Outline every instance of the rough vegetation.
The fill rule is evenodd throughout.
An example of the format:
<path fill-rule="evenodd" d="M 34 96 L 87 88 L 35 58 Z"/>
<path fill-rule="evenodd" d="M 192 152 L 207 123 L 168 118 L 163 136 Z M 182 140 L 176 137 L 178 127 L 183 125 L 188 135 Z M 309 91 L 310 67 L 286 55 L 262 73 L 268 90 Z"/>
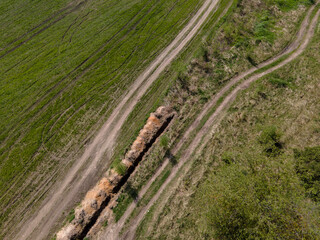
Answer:
<path fill-rule="evenodd" d="M 319 46 L 320 33 L 318 29 L 315 37 L 305 53 L 290 64 L 265 77 L 260 81 L 238 96 L 235 102 L 230 108 L 226 116 L 201 155 L 194 160 L 191 170 L 184 176 L 180 184 L 164 201 L 160 199 L 158 204 L 151 210 L 152 214 L 143 222 L 138 236 L 143 239 L 147 236 L 151 239 L 167 238 L 190 239 L 320 239 L 319 226 L 320 208 L 317 198 L 319 192 L 318 183 L 318 155 L 320 138 L 319 131 L 319 70 L 318 65 L 320 61 Z M 269 79 L 279 78 L 282 82 L 290 82 L 292 87 L 275 84 Z"/>
<path fill-rule="evenodd" d="M 143 104 L 138 105 L 135 112 L 131 116 L 123 130 L 120 139 L 123 139 L 129 129 L 135 127 L 130 119 L 144 119 L 143 115 L 154 101 L 155 96 L 159 98 L 157 102 L 163 101 L 173 106 L 175 110 L 179 112 L 179 120 L 174 122 L 172 129 L 169 133 L 171 141 L 171 147 L 178 140 L 181 134 L 197 115 L 205 103 L 220 89 L 228 82 L 231 77 L 252 67 L 252 63 L 248 57 L 248 53 L 253 53 L 252 58 L 256 64 L 261 62 L 280 52 L 294 36 L 297 27 L 302 18 L 307 6 L 311 3 L 307 1 L 296 2 L 290 9 L 283 10 L 279 9 L 278 4 L 273 1 L 244 1 L 237 1 L 231 6 L 232 12 L 227 18 L 222 19 L 222 25 L 217 29 L 207 25 L 206 35 L 202 37 L 202 44 L 196 46 L 202 50 L 196 50 L 195 54 L 186 54 L 179 60 L 164 74 L 160 80 L 175 78 L 175 81 L 170 85 L 170 89 L 161 92 L 161 89 L 167 89 L 159 83 L 143 100 Z M 145 162 L 139 169 L 131 184 L 137 192 L 159 165 L 167 152 L 160 148 L 156 148 L 154 154 L 150 155 L 151 160 Z M 255 30 L 261 21 L 268 21 L 261 19 L 261 12 L 268 15 L 271 20 L 272 17 L 272 29 L 267 28 L 270 25 L 263 27 L 274 35 L 274 42 L 271 44 L 264 38 L 258 41 L 255 40 L 256 36 Z M 122 213 L 127 205 L 133 200 L 129 194 L 123 193 L 127 197 L 122 197 L 120 209 Z M 226 32 L 232 32 L 232 41 L 226 36 Z M 187 65 L 182 61 L 191 61 L 191 64 Z M 245 39 L 239 42 L 234 39 Z M 119 148 L 125 148 L 120 143 Z"/>
<path fill-rule="evenodd" d="M 296 170 L 300 179 L 302 180 L 302 183 L 305 188 L 307 197 L 308 197 L 317 202 L 320 202 L 320 145 L 315 147 L 307 147 L 303 150 L 295 150 L 294 154 L 296 161 Z"/>

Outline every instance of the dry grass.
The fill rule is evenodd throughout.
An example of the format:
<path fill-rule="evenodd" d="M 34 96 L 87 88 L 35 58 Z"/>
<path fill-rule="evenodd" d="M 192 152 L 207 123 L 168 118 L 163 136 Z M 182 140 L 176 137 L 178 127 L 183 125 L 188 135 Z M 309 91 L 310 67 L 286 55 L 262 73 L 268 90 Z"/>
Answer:
<path fill-rule="evenodd" d="M 268 161 L 281 169 L 285 169 L 292 178 L 289 183 L 297 189 L 302 191 L 296 181 L 293 153 L 292 149 L 296 148 L 301 149 L 307 147 L 319 145 L 320 139 L 319 125 L 320 115 L 319 74 L 320 50 L 319 46 L 320 32 L 318 31 L 311 45 L 303 55 L 291 63 L 264 78 L 239 95 L 221 124 L 212 140 L 209 142 L 201 156 L 195 160 L 191 169 L 183 178 L 177 189 L 164 200 L 160 199 L 159 203 L 152 208 L 152 214 L 148 214 L 140 230 L 140 238 L 150 237 L 152 239 L 168 238 L 173 239 L 205 239 L 214 237 L 214 231 L 208 219 L 208 211 L 212 210 L 211 205 L 219 195 L 213 195 L 215 187 L 221 179 L 216 177 L 215 172 L 222 170 L 226 160 L 233 162 L 238 170 L 248 166 L 250 159 L 256 159 L 258 167 L 260 159 L 266 158 L 262 147 L 258 140 L 263 129 L 267 126 L 274 126 L 283 134 L 281 138 L 284 147 L 280 162 L 271 157 Z M 312 212 L 308 211 L 308 206 L 313 204 L 308 201 L 303 200 L 295 210 L 302 216 L 303 227 L 309 231 L 311 239 L 317 239 L 319 230 L 318 217 L 319 209 L 314 207 Z M 275 78 L 291 84 L 287 85 L 276 84 L 270 80 Z M 198 185 L 200 172 L 204 176 Z M 270 167 L 277 175 L 277 169 Z M 281 186 L 286 190 L 286 185 Z M 223 195 L 223 190 L 219 193 Z"/>

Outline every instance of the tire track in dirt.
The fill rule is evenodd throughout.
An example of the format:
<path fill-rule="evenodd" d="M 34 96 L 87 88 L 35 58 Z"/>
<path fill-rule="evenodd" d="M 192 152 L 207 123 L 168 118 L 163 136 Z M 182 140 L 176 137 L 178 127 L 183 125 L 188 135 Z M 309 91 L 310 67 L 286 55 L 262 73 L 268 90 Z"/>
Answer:
<path fill-rule="evenodd" d="M 81 107 L 85 106 L 85 103 L 89 102 L 89 101 L 94 99 L 95 96 L 93 94 L 93 96 L 80 106 L 80 108 L 78 108 L 76 112 L 74 112 L 75 115 L 77 111 L 80 111 Z M 15 182 L 15 183 L 19 182 L 23 178 L 25 173 L 29 171 L 30 170 L 26 169 L 23 174 L 20 174 L 20 178 L 18 178 Z M 2 199 L 6 194 L 7 196 L 8 191 L 16 184 L 13 184 L 7 192 L 3 195 L 2 196 L 0 199 Z M 6 208 L 10 208 L 13 203 L 14 205 L 15 201 L 11 202 L 10 204 L 6 206 Z M 147 13 L 141 18 L 140 18 L 138 22 L 135 25 L 136 26 L 137 26 L 139 21 L 141 21 L 143 17 L 144 18 L 147 14 Z M 155 7 L 153 5 L 148 11 L 148 13 Z M 17 196 L 14 196 L 13 199 L 17 199 Z M 40 149 L 42 146 L 41 144 Z M 132 53 L 131 56 L 133 53 L 132 51 Z M 61 128 L 63 127 L 62 125 Z M 35 155 L 37 154 L 36 152 Z M 140 10 L 139 12 L 141 12 Z M 136 14 L 135 16 L 137 16 Z M 122 44 L 124 44 L 123 42 Z M 18 194 L 19 196 L 19 193 Z"/>
<path fill-rule="evenodd" d="M 19 128 L 22 124 L 26 124 L 30 123 L 40 115 L 49 105 L 53 101 L 61 95 L 66 89 L 62 89 L 52 98 L 43 106 L 39 110 L 34 117 L 30 118 L 21 116 L 25 113 L 30 113 L 34 109 L 35 109 L 38 104 L 44 100 L 47 95 L 48 95 L 55 89 L 65 80 L 84 65 L 87 61 L 101 53 L 106 46 L 118 35 L 128 26 L 130 25 L 139 14 L 146 6 L 145 6 L 137 12 L 124 26 L 111 37 L 92 54 L 88 57 L 82 62 L 73 70 L 52 87 L 46 91 L 43 97 L 38 100 L 29 107 L 24 112 L 20 114 L 20 122 L 14 126 L 15 127 L 9 131 L 13 134 L 16 134 L 15 130 Z M 84 71 L 89 71 L 102 57 L 100 56 L 98 60 L 96 60 L 82 71 L 71 81 L 74 82 L 80 78 L 84 74 Z M 24 133 L 19 135 L 19 138 L 11 146 L 9 152 L 14 145 L 19 143 L 24 136 L 27 131 L 24 131 Z M 18 175 L 14 178 L 16 178 L 15 183 L 19 181 L 23 178 L 23 175 Z M 130 28 L 125 34 L 125 35 L 122 39 L 130 32 L 134 29 Z M 142 17 L 137 20 L 139 23 L 146 15 L 145 13 Z M 8 134 L 6 138 L 3 142 L 6 142 L 9 137 L 11 137 L 11 134 Z M 151 6 L 151 8 L 147 11 L 149 12 L 155 6 Z M 137 22 L 133 25 L 135 26 L 138 24 Z M 110 50 L 106 53 L 104 53 L 105 56 Z M 25 122 L 24 119 L 29 119 Z M 113 46 L 111 49 L 115 48 Z M 32 162 L 30 160 L 30 165 Z M 28 168 L 28 166 L 25 167 Z"/>
<path fill-rule="evenodd" d="M 56 99 L 63 94 L 63 93 L 86 73 L 91 69 L 105 56 L 113 49 L 117 46 L 112 46 L 108 49 L 104 49 L 105 47 L 132 23 L 135 24 L 125 32 L 123 37 L 119 40 L 122 45 L 126 42 L 123 41 L 127 35 L 135 29 L 135 28 L 142 20 L 156 5 L 151 6 L 146 13 L 134 22 L 136 17 L 144 10 L 147 5 L 146 5 L 136 13 L 127 23 L 96 50 L 76 67 L 71 71 L 64 77 L 47 90 L 42 97 L 35 102 L 30 105 L 24 112 L 20 113 L 19 117 L 21 120 L 9 132 L 13 134 L 8 134 L 6 138 L 3 142 L 6 142 L 9 137 L 14 134 L 16 129 L 21 128 L 21 125 L 30 123 L 46 110 L 49 105 Z M 28 113 L 29 114 L 41 103 L 45 100 L 48 95 L 56 89 L 66 80 L 75 73 L 77 73 L 72 79 L 70 83 L 66 83 L 68 85 L 61 89 L 52 97 L 35 113 L 33 117 L 28 117 Z M 78 73 L 75 72 L 83 67 L 90 59 L 97 57 L 95 60 Z M 19 138 L 10 146 L 13 146 L 19 142 L 25 135 L 25 133 L 19 135 Z M 24 119 L 29 119 L 25 122 Z M 26 116 L 22 117 L 24 113 Z"/>
<path fill-rule="evenodd" d="M 119 131 L 136 104 L 163 70 L 167 67 L 183 48 L 195 35 L 218 2 L 217 0 L 206 0 L 203 5 L 196 14 L 173 41 L 137 79 L 130 88 L 129 92 L 125 96 L 113 112 L 107 121 L 99 132 L 94 140 L 85 151 L 83 155 L 70 170 L 70 172 L 62 182 L 58 184 L 57 189 L 47 200 L 35 217 L 25 224 L 17 235 L 15 239 L 26 239 L 32 237 L 32 239 L 41 239 L 45 238 L 56 221 L 61 215 L 66 206 L 72 201 L 73 197 L 77 193 L 88 176 L 94 174 L 95 168 L 106 150 L 112 151 L 117 136 Z M 75 181 L 70 189 L 70 184 L 74 181 L 80 169 L 90 158 L 91 160 L 81 177 Z M 110 153 L 107 158 L 110 159 Z"/>
<path fill-rule="evenodd" d="M 249 70 L 235 78 L 217 94 L 205 108 L 193 124 L 189 128 L 184 135 L 184 136 L 175 149 L 180 147 L 186 137 L 188 137 L 191 131 L 197 127 L 201 120 L 211 108 L 215 106 L 220 98 L 237 83 L 257 70 L 269 65 L 275 62 L 287 54 L 292 53 L 289 57 L 275 66 L 261 73 L 256 74 L 250 77 L 238 86 L 227 96 L 210 117 L 205 124 L 197 134 L 189 146 L 182 155 L 179 162 L 172 170 L 170 175 L 161 187 L 157 193 L 146 206 L 141 211 L 137 217 L 130 222 L 134 222 L 123 236 L 123 239 L 134 239 L 136 229 L 150 208 L 157 200 L 166 187 L 171 182 L 178 172 L 191 156 L 197 147 L 197 152 L 200 152 L 210 139 L 213 132 L 212 130 L 210 135 L 207 134 L 210 130 L 215 121 L 217 125 L 221 119 L 221 115 L 234 100 L 240 91 L 248 88 L 251 83 L 272 72 L 282 67 L 297 58 L 307 47 L 314 33 L 320 13 L 319 9 L 309 25 L 311 13 L 317 5 L 314 5 L 309 11 L 300 28 L 295 41 L 287 47 L 285 49 L 281 54 Z M 146 186 L 150 186 L 165 168 L 165 164 L 164 164 Z M 143 192 L 139 193 L 139 198 L 143 196 L 148 189 L 142 188 Z M 132 211 L 137 203 L 133 203 L 128 209 L 127 211 Z M 203 143 L 199 147 L 199 145 L 204 137 Z M 123 215 L 127 217 L 130 215 L 126 213 Z M 119 219 L 124 222 L 125 219 Z M 122 230 L 116 228 L 116 231 Z M 103 237 L 109 236 L 108 234 Z"/>
<path fill-rule="evenodd" d="M 54 98 L 43 107 L 39 110 L 42 112 L 41 110 L 46 109 L 46 108 L 49 104 L 51 102 L 59 96 L 57 94 Z M 25 111 L 28 112 L 30 111 L 38 104 L 30 106 L 33 108 L 29 108 Z M 79 73 L 82 74 L 76 77 L 75 81 L 81 77 L 81 76 L 86 73 Z M 173 6 L 168 13 L 165 14 L 165 19 L 167 15 L 173 10 L 174 6 Z M 58 94 L 62 95 L 62 92 L 66 91 L 66 89 L 62 89 Z M 47 95 L 51 92 L 52 92 L 53 89 L 51 89 L 45 94 Z M 138 13 L 129 21 L 129 22 L 133 21 L 133 20 L 137 15 Z M 124 30 L 126 26 L 128 26 L 129 23 L 128 23 L 121 29 Z M 93 66 L 96 62 L 93 63 L 93 64 L 88 67 L 90 68 L 94 67 Z M 24 136 L 23 133 L 17 141 L 18 141 Z M 38 100 L 37 103 L 39 103 L 42 101 Z M 15 125 L 15 128 L 19 127 L 17 126 L 19 125 Z M 41 112 L 38 112 L 37 117 L 40 113 Z M 177 0 L 174 5 L 179 1 Z M 55 89 L 58 86 L 54 86 Z M 16 181 L 20 181 L 18 178 Z M 79 65 L 78 67 L 74 70 L 78 69 Z M 74 72 L 73 70 L 70 74 Z M 135 24 L 135 25 L 136 26 L 138 23 Z M 108 52 L 104 54 L 104 55 L 108 53 Z M 84 71 L 86 70 L 88 69 L 84 69 Z M 11 131 L 12 133 L 15 131 Z M 119 32 L 115 33 L 118 34 Z M 106 43 L 109 43 L 109 39 L 108 42 Z M 134 52 L 133 50 L 132 55 Z M 107 85 L 108 83 L 104 84 Z M 115 36 L 111 37 L 114 38 L 114 37 Z M 105 43 L 104 46 L 106 46 Z M 98 61 L 100 59 L 99 57 Z M 128 59 L 125 60 L 128 61 Z M 68 74 L 67 78 L 69 76 Z M 61 82 L 57 83 L 60 84 L 60 83 Z M 36 117 L 36 116 L 34 117 L 35 119 Z M 141 12 L 140 10 L 139 13 Z M 101 47 L 100 50 L 102 49 Z M 90 70 L 89 68 L 88 71 Z M 113 73 L 115 70 L 112 72 Z M 99 88 L 100 89 L 103 87 Z M 29 123 L 31 120 L 30 118 L 30 120 Z M 23 119 L 22 117 L 21 119 Z M 81 64 L 82 66 L 82 63 Z M 42 99 L 43 101 L 43 98 Z"/>
<path fill-rule="evenodd" d="M 55 24 L 65 18 L 65 17 L 79 9 L 81 6 L 87 2 L 87 0 L 81 2 L 74 7 L 73 8 L 69 7 L 66 7 L 65 10 L 62 11 L 55 15 L 51 18 L 48 19 L 48 21 L 45 21 L 41 24 L 36 27 L 32 30 L 20 37 L 19 40 L 26 36 L 33 31 L 43 26 L 43 28 L 42 28 L 31 35 L 31 36 L 19 43 L 15 46 L 6 51 L 1 55 L 0 54 L 0 59 L 1 59 L 14 51 L 26 43 L 30 41 L 35 37 L 54 25 Z M 44 25 L 49 22 L 48 26 L 44 26 Z M 72 8 L 68 11 L 65 11 L 69 9 L 70 8 Z M 53 20 L 51 23 L 50 22 L 52 20 Z"/>
<path fill-rule="evenodd" d="M 4 51 L 6 49 L 12 45 L 20 40 L 21 40 L 29 34 L 41 27 L 45 25 L 45 24 L 49 22 L 61 14 L 66 11 L 73 7 L 73 3 L 75 2 L 71 2 L 69 5 L 57 11 L 37 25 L 35 26 L 25 33 L 16 38 L 0 49 L 0 52 Z"/>

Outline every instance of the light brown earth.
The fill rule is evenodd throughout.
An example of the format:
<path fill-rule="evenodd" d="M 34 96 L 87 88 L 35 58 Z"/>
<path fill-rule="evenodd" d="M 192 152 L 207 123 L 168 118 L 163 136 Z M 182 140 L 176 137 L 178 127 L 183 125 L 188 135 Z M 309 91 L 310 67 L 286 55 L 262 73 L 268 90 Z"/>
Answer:
<path fill-rule="evenodd" d="M 309 11 L 301 25 L 294 42 L 284 49 L 281 54 L 272 58 L 256 67 L 249 70 L 232 79 L 205 107 L 198 117 L 185 133 L 181 140 L 172 151 L 173 154 L 177 153 L 192 131 L 197 128 L 202 118 L 217 104 L 218 100 L 234 86 L 256 71 L 277 61 L 282 57 L 288 54 L 292 54 L 290 56 L 275 66 L 263 72 L 255 74 L 244 81 L 234 89 L 231 93 L 226 96 L 224 100 L 209 118 L 205 124 L 197 134 L 189 146 L 182 155 L 179 162 L 172 170 L 171 174 L 161 187 L 155 196 L 151 200 L 148 205 L 144 207 L 136 218 L 132 220 L 132 224 L 127 232 L 121 237 L 124 239 L 134 239 L 135 232 L 143 218 L 150 208 L 157 200 L 163 191 L 176 175 L 181 168 L 191 156 L 195 150 L 201 151 L 201 146 L 204 146 L 210 138 L 210 134 L 213 134 L 212 126 L 218 123 L 227 107 L 231 104 L 239 92 L 244 89 L 248 88 L 251 83 L 272 72 L 284 66 L 296 58 L 305 50 L 313 35 L 316 27 L 320 12 L 319 10 L 311 21 L 310 17 L 312 12 L 316 6 L 315 4 Z M 115 224 L 108 227 L 103 234 L 100 234 L 99 239 L 120 239 L 119 234 L 126 221 L 138 203 L 134 201 L 129 207 L 120 220 Z M 166 159 L 163 165 L 146 185 L 142 189 L 139 194 L 138 199 L 142 198 L 150 186 L 152 184 L 165 168 L 169 162 L 169 159 Z M 203 144 L 199 145 L 201 142 L 203 138 Z"/>
<path fill-rule="evenodd" d="M 143 157 L 153 143 L 166 128 L 174 116 L 173 110 L 169 107 L 160 106 L 155 113 L 151 113 L 144 128 L 140 132 L 137 138 L 132 145 L 130 150 L 126 154 L 125 158 L 120 162 L 126 166 L 126 173 L 120 174 L 114 169 L 110 169 L 105 173 L 103 178 L 89 191 L 87 193 L 80 205 L 75 208 L 74 215 L 74 219 L 58 232 L 56 235 L 57 240 L 64 240 L 77 239 L 86 234 L 87 229 L 91 224 L 95 222 L 95 217 L 99 216 L 105 205 L 121 187 L 123 185 L 123 181 L 131 172 Z"/>
<path fill-rule="evenodd" d="M 87 181 L 89 176 L 95 173 L 99 162 L 106 152 L 108 162 L 110 160 L 113 147 L 116 141 L 119 131 L 136 104 L 160 74 L 172 61 L 196 34 L 218 3 L 218 0 L 206 0 L 200 9 L 174 40 L 151 64 L 135 81 L 118 106 L 114 110 L 110 117 L 97 134 L 94 140 L 86 149 L 82 157 L 75 162 L 64 179 L 56 184 L 53 192 L 44 200 L 44 204 L 39 209 L 36 214 L 26 222 L 14 238 L 19 240 L 24 239 L 46 239 L 51 230 L 66 209 L 69 203 L 73 201 L 76 194 L 80 191 L 83 184 Z M 86 163 L 86 168 L 79 177 L 79 172 Z"/>

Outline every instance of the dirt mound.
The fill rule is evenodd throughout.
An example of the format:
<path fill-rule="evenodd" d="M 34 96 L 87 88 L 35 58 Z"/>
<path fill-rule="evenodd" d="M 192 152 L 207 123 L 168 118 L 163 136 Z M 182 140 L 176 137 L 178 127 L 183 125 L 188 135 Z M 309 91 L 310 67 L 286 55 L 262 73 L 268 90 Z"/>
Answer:
<path fill-rule="evenodd" d="M 84 237 L 94 223 L 113 195 L 119 190 L 140 160 L 142 159 L 144 155 L 152 145 L 155 140 L 165 128 L 174 116 L 172 109 L 168 107 L 159 107 L 155 113 L 151 113 L 144 128 L 140 132 L 137 138 L 134 142 L 122 161 L 121 162 L 126 168 L 126 174 L 121 175 L 113 169 L 108 170 L 103 178 L 98 182 L 96 186 L 87 193 L 84 199 L 81 203 L 75 210 L 75 215 L 74 219 L 57 233 L 57 240 L 68 240 L 82 238 Z"/>

